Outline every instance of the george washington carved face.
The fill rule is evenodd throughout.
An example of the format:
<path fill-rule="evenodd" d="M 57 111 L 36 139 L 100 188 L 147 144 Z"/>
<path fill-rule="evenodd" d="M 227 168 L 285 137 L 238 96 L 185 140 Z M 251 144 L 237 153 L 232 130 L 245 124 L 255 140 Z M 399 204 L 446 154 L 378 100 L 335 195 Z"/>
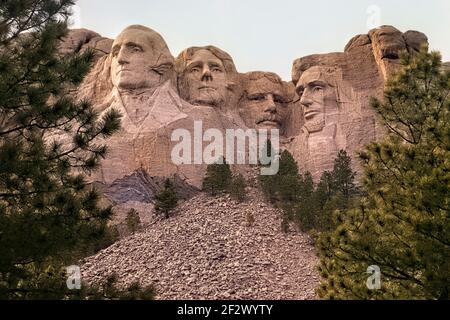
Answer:
<path fill-rule="evenodd" d="M 111 78 L 113 85 L 121 89 L 129 89 L 156 88 L 170 78 L 174 72 L 173 67 L 174 61 L 166 44 L 160 35 L 151 29 L 141 26 L 130 26 L 123 31 L 114 41 L 111 54 Z"/>

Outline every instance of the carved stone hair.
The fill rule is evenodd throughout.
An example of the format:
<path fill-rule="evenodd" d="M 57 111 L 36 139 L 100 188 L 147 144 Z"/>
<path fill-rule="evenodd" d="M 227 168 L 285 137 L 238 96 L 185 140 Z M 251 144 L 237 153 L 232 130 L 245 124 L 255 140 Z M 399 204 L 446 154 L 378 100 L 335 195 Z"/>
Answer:
<path fill-rule="evenodd" d="M 175 67 L 178 74 L 183 74 L 185 71 L 189 60 L 193 60 L 192 59 L 196 52 L 202 50 L 206 50 L 210 52 L 220 60 L 221 60 L 225 68 L 226 74 L 236 74 L 237 72 L 234 62 L 230 55 L 224 51 L 214 46 L 205 46 L 203 47 L 191 47 L 184 50 L 180 53 L 176 59 L 175 63 Z"/>
<path fill-rule="evenodd" d="M 261 79 L 266 79 L 275 85 L 279 85 L 282 90 L 283 97 L 286 103 L 293 101 L 295 96 L 294 89 L 293 85 L 290 85 L 282 80 L 278 75 L 272 72 L 256 71 L 252 71 L 254 72 L 249 72 L 242 75 L 242 83 L 244 94 L 241 99 L 245 98 L 246 89 L 250 81 L 257 81 Z"/>
<path fill-rule="evenodd" d="M 246 76 L 248 80 L 253 81 L 259 80 L 263 78 L 265 78 L 273 83 L 282 85 L 283 83 L 282 79 L 276 74 L 271 72 L 253 71 L 255 72 L 250 72 L 244 75 Z"/>

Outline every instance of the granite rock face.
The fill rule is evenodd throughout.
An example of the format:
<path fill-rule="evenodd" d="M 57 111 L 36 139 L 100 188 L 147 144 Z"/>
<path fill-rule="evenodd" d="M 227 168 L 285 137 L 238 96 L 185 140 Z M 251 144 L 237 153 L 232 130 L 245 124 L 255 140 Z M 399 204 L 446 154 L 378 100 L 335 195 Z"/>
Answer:
<path fill-rule="evenodd" d="M 115 181 L 103 189 L 103 194 L 114 203 L 119 204 L 123 204 L 129 202 L 135 202 L 150 203 L 154 204 L 155 195 L 163 189 L 166 179 L 162 177 L 152 177 L 144 170 L 140 169 L 129 175 Z M 184 182 L 181 178 L 176 175 L 169 177 L 173 184 L 179 199 L 182 200 L 188 200 L 197 194 L 199 190 Z M 125 189 L 127 192 L 123 192 Z"/>
<path fill-rule="evenodd" d="M 375 58 L 382 71 L 384 78 L 387 80 L 389 76 L 396 72 L 399 66 L 399 55 L 403 50 L 411 54 L 419 51 L 422 45 L 428 46 L 428 39 L 424 34 L 416 31 L 408 31 L 404 33 L 401 32 L 397 29 L 391 26 L 383 26 L 379 28 L 371 30 L 368 35 L 371 41 Z"/>
<path fill-rule="evenodd" d="M 231 56 L 219 48 L 212 46 L 186 48 L 174 59 L 162 36 L 152 29 L 137 24 L 127 28 L 114 40 L 104 38 L 94 32 L 84 29 L 72 30 L 59 47 L 63 54 L 81 52 L 90 48 L 95 50 L 97 60 L 92 70 L 78 90 L 78 99 L 89 99 L 101 114 L 113 108 L 122 113 L 122 130 L 108 141 L 110 153 L 98 171 L 91 175 L 92 181 L 110 185 L 115 181 L 131 175 L 140 169 L 155 177 L 164 177 L 176 174 L 187 183 L 200 188 L 207 164 L 174 163 L 172 151 L 181 140 L 173 140 L 173 131 L 182 130 L 193 138 L 198 121 L 202 121 L 202 130 L 215 129 L 224 134 L 227 129 L 280 129 L 282 147 L 291 151 L 302 169 L 310 171 L 317 182 L 324 170 L 331 170 L 336 153 L 342 148 L 355 158 L 355 153 L 366 144 L 382 136 L 385 130 L 378 122 L 369 102 L 371 97 L 381 98 L 386 80 L 399 69 L 399 53 L 413 54 L 427 44 L 427 37 L 422 33 L 415 31 L 402 32 L 391 26 L 382 26 L 366 34 L 353 37 L 342 52 L 305 56 L 294 61 L 292 69 L 292 81 L 284 82 L 274 73 L 257 71 L 244 74 L 239 73 Z M 199 152 L 204 151 L 208 144 L 202 141 Z M 355 159 L 354 170 L 361 171 Z M 190 141 L 192 152 L 195 148 L 194 141 Z"/>
<path fill-rule="evenodd" d="M 109 54 L 112 46 L 113 40 L 105 38 L 94 32 L 86 29 L 72 29 L 69 33 L 65 39 L 64 39 L 59 48 L 61 54 L 68 54 L 82 52 L 86 51 L 88 49 L 92 49 L 94 52 L 97 59 L 105 55 Z"/>

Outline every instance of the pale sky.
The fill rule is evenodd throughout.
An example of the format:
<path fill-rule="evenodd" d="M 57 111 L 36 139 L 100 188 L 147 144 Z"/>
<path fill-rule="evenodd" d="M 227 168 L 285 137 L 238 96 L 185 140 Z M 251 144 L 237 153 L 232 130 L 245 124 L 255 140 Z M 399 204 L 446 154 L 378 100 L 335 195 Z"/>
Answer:
<path fill-rule="evenodd" d="M 192 46 L 214 45 L 228 52 L 233 58 L 239 72 L 246 72 L 258 70 L 275 72 L 285 80 L 290 80 L 292 63 L 294 59 L 311 54 L 343 51 L 345 45 L 354 35 L 368 32 L 372 27 L 386 24 L 393 25 L 401 31 L 416 30 L 423 32 L 428 36 L 431 48 L 442 53 L 444 61 L 450 61 L 450 0 L 309 0 L 159 0 L 78 0 L 74 21 L 76 26 L 93 30 L 106 37 L 114 38 L 129 24 L 141 24 L 153 29 L 161 34 L 175 57 L 185 48 Z"/>

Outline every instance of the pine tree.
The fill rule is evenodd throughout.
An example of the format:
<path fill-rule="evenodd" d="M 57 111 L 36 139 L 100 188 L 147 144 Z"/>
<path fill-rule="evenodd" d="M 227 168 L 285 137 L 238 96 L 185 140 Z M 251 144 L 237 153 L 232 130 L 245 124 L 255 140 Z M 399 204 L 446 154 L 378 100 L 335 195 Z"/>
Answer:
<path fill-rule="evenodd" d="M 273 161 L 278 161 L 277 155 L 278 156 L 272 146 L 271 140 L 267 139 L 264 146 L 260 151 L 259 158 L 259 167 L 269 167 Z M 260 175 L 259 180 L 262 190 L 266 198 L 269 202 L 274 203 L 276 200 L 275 187 L 274 182 L 275 180 L 273 176 L 269 175 Z M 270 163 L 262 164 L 261 159 L 269 160 L 270 158 Z"/>
<path fill-rule="evenodd" d="M 229 165 L 223 157 L 215 163 L 207 166 L 207 170 L 206 175 L 203 181 L 202 189 L 210 194 L 214 196 L 222 192 L 228 192 L 229 190 L 232 179 L 232 173 Z"/>
<path fill-rule="evenodd" d="M 103 239 L 107 222 L 112 213 L 111 208 L 102 209 L 98 207 L 99 194 L 87 186 L 83 173 L 93 171 L 106 154 L 107 146 L 96 143 L 96 138 L 108 138 L 120 128 L 120 115 L 115 111 L 110 111 L 102 117 L 85 101 L 78 102 L 71 98 L 70 90 L 80 84 L 92 65 L 93 53 L 89 51 L 84 53 L 61 57 L 57 49 L 60 41 L 68 32 L 66 20 L 75 1 L 65 0 L 5 0 L 0 3 L 0 299 L 56 299 L 80 297 L 80 292 L 69 292 L 63 274 L 65 267 L 77 262 L 84 249 Z M 71 136 L 70 143 L 55 142 L 47 137 L 60 135 Z"/>
<path fill-rule="evenodd" d="M 286 150 L 284 150 L 281 155 L 279 162 L 280 162 L 279 171 L 274 177 L 277 179 L 276 186 L 276 191 L 279 195 L 279 199 L 284 203 L 293 203 L 298 200 L 300 183 L 300 179 L 299 170 L 296 162 L 292 155 Z"/>
<path fill-rule="evenodd" d="M 293 215 L 300 229 L 304 231 L 309 231 L 316 227 L 316 221 L 318 213 L 317 210 L 318 207 L 314 197 L 315 195 L 314 184 L 312 176 L 308 171 L 306 173 L 300 176 L 299 184 L 297 201 L 295 207 Z"/>
<path fill-rule="evenodd" d="M 318 184 L 317 185 L 315 192 L 315 200 L 320 208 L 323 208 L 325 205 L 332 197 L 335 193 L 334 184 L 334 180 L 333 173 L 329 171 L 325 171 L 322 175 Z"/>
<path fill-rule="evenodd" d="M 81 290 L 77 293 L 79 298 L 87 298 L 90 300 L 99 300 L 103 299 L 110 300 L 154 300 L 156 293 L 156 289 L 152 285 L 142 288 L 138 282 L 134 282 L 127 287 L 126 290 L 122 290 L 118 289 L 116 284 L 118 280 L 117 274 L 114 273 L 106 278 L 104 282 L 98 285 L 90 287 L 83 286 Z"/>
<path fill-rule="evenodd" d="M 403 71 L 388 83 L 383 101 L 373 100 L 373 105 L 389 130 L 384 140 L 370 145 L 360 155 L 364 168 L 364 188 L 367 196 L 356 209 L 344 211 L 339 217 L 340 224 L 334 232 L 323 234 L 319 242 L 322 280 L 319 293 L 322 298 L 397 299 L 450 299 L 450 218 L 449 214 L 450 188 L 450 73 L 441 74 L 441 56 L 437 53 L 423 50 L 416 56 L 403 56 Z M 368 275 L 364 273 L 372 264 L 381 268 L 381 290 L 370 290 L 366 285 Z"/>
<path fill-rule="evenodd" d="M 274 161 L 278 161 L 279 171 L 274 175 L 260 175 L 259 178 L 261 188 L 267 200 L 282 210 L 282 215 L 281 228 L 283 232 L 289 232 L 289 221 L 295 219 L 298 214 L 299 208 L 299 204 L 303 191 L 306 191 L 306 185 L 303 184 L 303 177 L 300 173 L 296 162 L 292 155 L 289 151 L 284 150 L 279 157 L 274 157 Z"/>
<path fill-rule="evenodd" d="M 279 169 L 276 175 L 260 175 L 259 178 L 262 190 L 268 200 L 272 203 L 282 205 L 289 205 L 296 201 L 299 189 L 299 172 L 297 164 L 292 155 L 286 149 L 280 155 L 279 159 L 275 159 L 275 161 L 279 161 Z"/>
<path fill-rule="evenodd" d="M 332 180 L 333 178 L 332 186 L 336 191 L 341 193 L 344 197 L 349 198 L 356 193 L 356 187 L 354 182 L 356 173 L 352 170 L 351 163 L 351 159 L 348 155 L 345 150 L 340 150 L 334 162 L 334 168 L 332 174 Z"/>
<path fill-rule="evenodd" d="M 358 197 L 359 191 L 355 184 L 356 172 L 353 171 L 351 165 L 351 159 L 344 150 L 340 150 L 334 162 L 334 167 L 332 172 L 325 171 L 321 177 L 316 189 L 312 200 L 315 204 L 315 210 L 313 227 L 319 232 L 333 230 L 336 228 L 333 216 L 337 210 L 345 210 L 353 206 Z"/>
<path fill-rule="evenodd" d="M 178 201 L 177 193 L 170 179 L 166 179 L 163 190 L 162 188 L 159 193 L 155 195 L 155 201 L 156 199 L 155 208 L 156 212 L 163 213 L 166 219 L 169 218 L 171 212 L 176 208 Z"/>

